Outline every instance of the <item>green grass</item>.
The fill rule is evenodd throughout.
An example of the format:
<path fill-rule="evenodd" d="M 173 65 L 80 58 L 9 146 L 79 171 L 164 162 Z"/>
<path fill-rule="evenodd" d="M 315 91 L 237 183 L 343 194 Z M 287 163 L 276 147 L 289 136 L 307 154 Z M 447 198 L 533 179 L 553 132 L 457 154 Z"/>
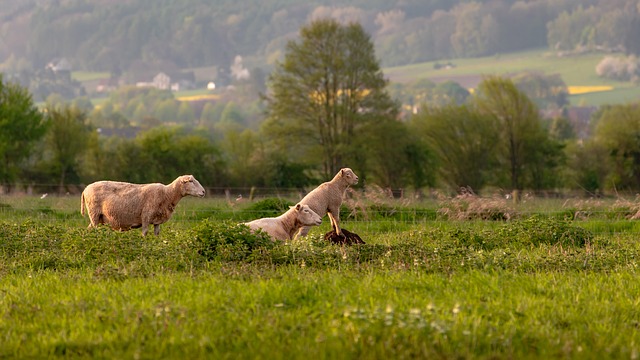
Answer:
<path fill-rule="evenodd" d="M 408 204 L 393 201 L 370 207 L 369 220 L 343 217 L 343 226 L 361 235 L 368 244 L 344 248 L 326 243 L 322 237 L 329 225 L 313 229 L 309 237 L 282 244 L 255 242 L 235 225 L 243 219 L 258 217 L 276 202 L 229 204 L 219 199 L 184 199 L 159 236 L 142 237 L 139 230 L 117 233 L 106 228 L 86 229 L 87 220 L 80 217 L 77 197 L 20 197 L 0 198 L 0 358 L 226 358 L 313 359 L 464 358 L 494 359 L 529 358 L 635 358 L 640 347 L 640 285 L 637 281 L 640 251 L 637 222 L 625 219 L 613 201 L 579 202 L 532 200 L 517 207 L 521 215 L 512 221 L 450 220 L 436 214 L 439 204 L 431 201 Z M 585 220 L 571 220 L 573 211 L 589 211 L 591 217 Z"/>
<path fill-rule="evenodd" d="M 570 100 L 573 105 L 587 105 L 618 104 L 637 99 L 640 94 L 640 88 L 629 82 L 620 82 L 601 78 L 596 75 L 595 71 L 596 65 L 607 55 L 598 53 L 562 57 L 558 57 L 546 49 L 540 49 L 478 58 L 464 59 L 454 59 L 450 61 L 457 66 L 451 69 L 433 69 L 436 61 L 383 69 L 385 75 L 393 82 L 409 82 L 418 79 L 425 79 L 450 78 L 455 81 L 469 76 L 498 75 L 506 75 L 526 71 L 538 71 L 548 74 L 560 74 L 565 83 L 569 86 L 589 86 L 610 85 L 614 87 L 613 91 L 571 96 Z M 447 61 L 438 61 L 442 63 Z"/>
<path fill-rule="evenodd" d="M 96 72 L 78 71 L 74 71 L 73 73 L 72 71 L 72 76 L 73 80 L 80 81 L 80 82 L 98 80 L 104 79 L 108 79 L 110 75 L 108 72 Z"/>

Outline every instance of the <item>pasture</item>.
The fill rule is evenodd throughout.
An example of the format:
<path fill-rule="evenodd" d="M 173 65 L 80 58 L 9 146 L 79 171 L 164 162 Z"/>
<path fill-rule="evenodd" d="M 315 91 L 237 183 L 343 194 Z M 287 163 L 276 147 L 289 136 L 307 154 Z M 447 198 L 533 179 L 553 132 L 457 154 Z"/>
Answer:
<path fill-rule="evenodd" d="M 537 49 L 477 58 L 459 59 L 450 60 L 456 67 L 444 67 L 436 68 L 435 63 L 445 63 L 449 61 L 436 61 L 382 69 L 391 82 L 405 83 L 418 79 L 430 79 L 437 82 L 448 80 L 455 81 L 468 88 L 475 88 L 484 75 L 494 75 L 505 76 L 525 71 L 539 72 L 546 74 L 559 74 L 568 87 L 598 87 L 607 86 L 613 88 L 608 91 L 595 91 L 586 93 L 574 94 L 570 93 L 569 100 L 573 106 L 598 106 L 606 104 L 623 104 L 637 99 L 640 94 L 640 88 L 635 84 L 629 81 L 617 81 L 598 77 L 595 71 L 597 64 L 606 56 L 612 56 L 612 54 L 592 53 L 559 57 L 547 49 Z"/>
<path fill-rule="evenodd" d="M 0 207 L 0 357 L 7 358 L 265 358 L 272 359 L 493 358 L 637 358 L 640 347 L 640 284 L 638 277 L 640 223 L 633 219 L 639 208 L 634 199 L 526 199 L 517 205 L 500 198 L 461 197 L 402 200 L 354 194 L 342 207 L 343 227 L 360 234 L 367 244 L 349 247 L 328 244 L 322 237 L 329 227 L 327 218 L 304 239 L 274 244 L 235 225 L 244 220 L 273 215 L 294 201 L 271 199 L 230 203 L 220 198 L 184 198 L 159 236 L 142 237 L 139 229 L 120 233 L 104 228 L 87 230 L 88 219 L 79 215 L 79 197 L 2 196 Z"/>

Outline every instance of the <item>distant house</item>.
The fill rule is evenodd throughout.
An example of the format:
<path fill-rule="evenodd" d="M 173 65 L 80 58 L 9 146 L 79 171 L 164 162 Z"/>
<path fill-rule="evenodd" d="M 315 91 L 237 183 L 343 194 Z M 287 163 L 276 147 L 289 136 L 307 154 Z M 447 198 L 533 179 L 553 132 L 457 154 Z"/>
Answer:
<path fill-rule="evenodd" d="M 155 88 L 163 90 L 171 89 L 172 88 L 171 79 L 168 75 L 163 72 L 160 72 L 153 78 L 152 83 Z"/>
<path fill-rule="evenodd" d="M 53 79 L 71 81 L 71 72 L 72 68 L 70 63 L 67 59 L 63 58 L 57 58 L 50 61 L 44 68 L 49 71 L 49 76 L 53 76 Z"/>
<path fill-rule="evenodd" d="M 45 68 L 51 70 L 56 73 L 61 72 L 71 72 L 72 68 L 70 62 L 65 58 L 57 58 L 52 60 L 47 64 Z"/>
<path fill-rule="evenodd" d="M 140 81 L 136 83 L 136 87 L 152 87 L 157 89 L 166 90 L 177 91 L 190 88 L 193 88 L 194 84 L 193 77 L 194 79 L 193 73 L 177 73 L 169 75 L 163 72 L 159 72 L 153 77 L 151 81 L 146 82 L 144 81 Z"/>
<path fill-rule="evenodd" d="M 118 82 L 116 78 L 112 77 L 111 77 L 107 79 L 99 79 L 95 84 L 95 91 L 99 93 L 106 93 L 116 89 L 118 86 Z"/>

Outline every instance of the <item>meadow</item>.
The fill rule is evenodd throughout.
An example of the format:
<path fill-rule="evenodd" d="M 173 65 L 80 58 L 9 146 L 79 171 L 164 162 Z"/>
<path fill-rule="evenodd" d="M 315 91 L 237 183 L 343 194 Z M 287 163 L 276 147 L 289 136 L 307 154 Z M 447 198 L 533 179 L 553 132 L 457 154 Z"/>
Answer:
<path fill-rule="evenodd" d="M 554 74 L 559 74 L 569 88 L 576 87 L 593 87 L 594 91 L 582 93 L 570 93 L 569 100 L 572 106 L 598 106 L 608 104 L 622 104 L 637 100 L 640 95 L 640 88 L 635 84 L 629 81 L 619 81 L 597 77 L 595 70 L 597 64 L 606 56 L 615 56 L 615 54 L 591 53 L 564 56 L 560 57 L 547 49 L 536 49 L 484 57 L 463 59 L 453 59 L 449 61 L 436 61 L 382 69 L 391 82 L 407 83 L 416 79 L 428 78 L 437 81 L 451 80 L 473 89 L 484 75 L 495 75 L 506 76 L 526 71 L 539 72 L 549 75 Z M 455 67 L 435 67 L 436 63 L 441 63 L 451 62 Z M 602 86 L 611 87 L 609 91 L 602 91 L 597 88 Z"/>
<path fill-rule="evenodd" d="M 0 358 L 137 358 L 296 359 L 511 358 L 637 358 L 640 347 L 640 284 L 637 280 L 640 225 L 635 219 L 640 208 L 635 199 L 539 199 L 528 197 L 516 205 L 501 197 L 460 196 L 455 198 L 433 197 L 417 200 L 352 195 L 342 208 L 343 227 L 360 234 L 367 244 L 348 247 L 327 243 L 322 236 L 329 228 L 327 219 L 306 238 L 275 244 L 237 224 L 245 220 L 277 214 L 293 200 L 270 198 L 235 203 L 219 198 L 183 199 L 170 222 L 163 225 L 160 236 L 142 237 L 139 230 L 115 232 L 106 228 L 86 229 L 88 219 L 80 217 L 78 197 L 2 196 L 0 205 Z"/>

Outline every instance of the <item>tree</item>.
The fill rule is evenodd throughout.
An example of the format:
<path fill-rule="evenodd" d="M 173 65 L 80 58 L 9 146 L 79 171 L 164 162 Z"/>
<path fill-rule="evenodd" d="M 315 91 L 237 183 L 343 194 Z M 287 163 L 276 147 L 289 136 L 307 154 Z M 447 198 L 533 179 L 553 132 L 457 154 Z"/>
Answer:
<path fill-rule="evenodd" d="M 238 105 L 232 101 L 231 101 L 226 104 L 220 116 L 220 120 L 215 124 L 214 129 L 221 134 L 223 134 L 229 131 L 233 131 L 240 132 L 245 126 L 244 117 Z"/>
<path fill-rule="evenodd" d="M 174 99 L 167 99 L 158 103 L 155 111 L 155 117 L 165 123 L 175 123 L 177 119 L 178 113 L 178 101 Z"/>
<path fill-rule="evenodd" d="M 625 50 L 627 54 L 640 55 L 640 44 L 637 40 L 640 35 L 640 15 L 635 15 L 630 22 L 627 31 L 622 34 L 623 38 L 623 43 Z"/>
<path fill-rule="evenodd" d="M 55 106 L 49 105 L 46 110 L 46 116 L 50 127 L 46 137 L 46 148 L 51 155 L 50 162 L 50 169 L 53 175 L 57 176 L 60 193 L 64 191 L 66 180 L 71 176 L 75 182 L 79 180 L 78 171 L 78 166 L 80 162 L 80 158 L 88 142 L 91 128 L 86 125 L 86 113 L 79 109 L 68 105 Z"/>
<path fill-rule="evenodd" d="M 577 186 L 583 190 L 586 194 L 591 196 L 601 194 L 605 188 L 606 180 L 609 173 L 609 150 L 604 147 L 603 144 L 593 140 L 589 140 L 582 142 L 570 142 L 565 150 L 567 157 L 567 169 L 569 185 L 573 187 Z"/>
<path fill-rule="evenodd" d="M 509 170 L 510 184 L 512 190 L 522 190 L 524 185 L 523 175 L 527 167 L 540 160 L 536 153 L 547 149 L 539 144 L 548 138 L 541 125 L 537 107 L 525 94 L 516 87 L 512 80 L 495 76 L 488 76 L 479 85 L 476 94 L 475 103 L 480 113 L 492 117 L 497 123 L 500 130 L 497 142 L 499 158 Z"/>
<path fill-rule="evenodd" d="M 547 75 L 537 72 L 528 71 L 520 73 L 513 77 L 513 80 L 519 89 L 525 93 L 540 109 L 548 108 L 561 108 L 569 103 L 568 98 L 569 95 L 567 86 L 558 74 Z"/>
<path fill-rule="evenodd" d="M 221 143 L 222 148 L 227 157 L 228 171 L 234 184 L 245 187 L 256 184 L 259 177 L 260 172 L 256 165 L 261 161 L 256 161 L 255 154 L 261 148 L 260 140 L 255 133 L 251 129 L 246 129 L 241 132 L 234 130 L 229 130 L 224 133 L 224 137 Z"/>
<path fill-rule="evenodd" d="M 46 127 L 42 114 L 33 102 L 32 97 L 25 88 L 13 83 L 3 81 L 2 75 L 0 73 L 0 183 L 9 186 L 16 180 L 20 172 L 20 167 L 24 160 L 28 158 L 35 144 L 45 135 Z"/>
<path fill-rule="evenodd" d="M 412 132 L 425 139 L 435 154 L 439 166 L 437 167 L 439 176 L 442 181 L 454 190 L 464 187 L 470 187 L 476 191 L 480 190 L 490 181 L 495 179 L 493 174 L 497 165 L 495 147 L 495 140 L 498 136 L 497 122 L 493 117 L 481 114 L 470 106 L 450 104 L 449 106 L 428 108 L 418 114 L 412 119 L 410 128 Z"/>
<path fill-rule="evenodd" d="M 354 23 L 343 25 L 334 20 L 324 19 L 314 21 L 301 29 L 300 41 L 291 41 L 286 45 L 284 61 L 277 64 L 269 82 L 271 92 L 267 100 L 267 119 L 264 129 L 267 135 L 278 141 L 281 149 L 296 147 L 300 150 L 295 152 L 300 159 L 308 159 L 321 163 L 323 176 L 328 178 L 334 175 L 341 167 L 355 163 L 353 140 L 365 124 L 383 119 L 395 118 L 398 112 L 398 106 L 385 91 L 386 82 L 374 54 L 373 44 L 361 25 Z"/>
<path fill-rule="evenodd" d="M 181 101 L 178 109 L 177 118 L 178 122 L 182 124 L 186 124 L 193 125 L 196 121 L 195 114 L 192 107 L 190 103 L 186 101 Z"/>
<path fill-rule="evenodd" d="M 640 114 L 638 111 L 638 104 L 627 104 L 605 107 L 597 121 L 594 139 L 598 144 L 606 149 L 609 155 L 609 159 L 613 167 L 610 176 L 611 184 L 617 189 L 633 190 L 636 191 L 640 189 Z"/>
<path fill-rule="evenodd" d="M 461 3 L 455 6 L 452 12 L 456 18 L 456 27 L 455 31 L 451 36 L 451 43 L 456 53 L 460 57 L 472 57 L 487 54 L 492 48 L 493 43 L 497 37 L 498 27 L 496 22 L 490 14 L 484 14 L 483 8 L 480 3 L 472 1 L 468 3 Z"/>
<path fill-rule="evenodd" d="M 182 127 L 169 127 L 163 126 L 143 132 L 135 140 L 141 154 L 139 159 L 133 165 L 143 166 L 146 178 L 145 182 L 153 181 L 170 182 L 178 174 L 191 174 L 208 185 L 221 185 L 226 177 L 226 173 L 221 154 L 216 146 L 203 136 L 186 133 Z"/>

